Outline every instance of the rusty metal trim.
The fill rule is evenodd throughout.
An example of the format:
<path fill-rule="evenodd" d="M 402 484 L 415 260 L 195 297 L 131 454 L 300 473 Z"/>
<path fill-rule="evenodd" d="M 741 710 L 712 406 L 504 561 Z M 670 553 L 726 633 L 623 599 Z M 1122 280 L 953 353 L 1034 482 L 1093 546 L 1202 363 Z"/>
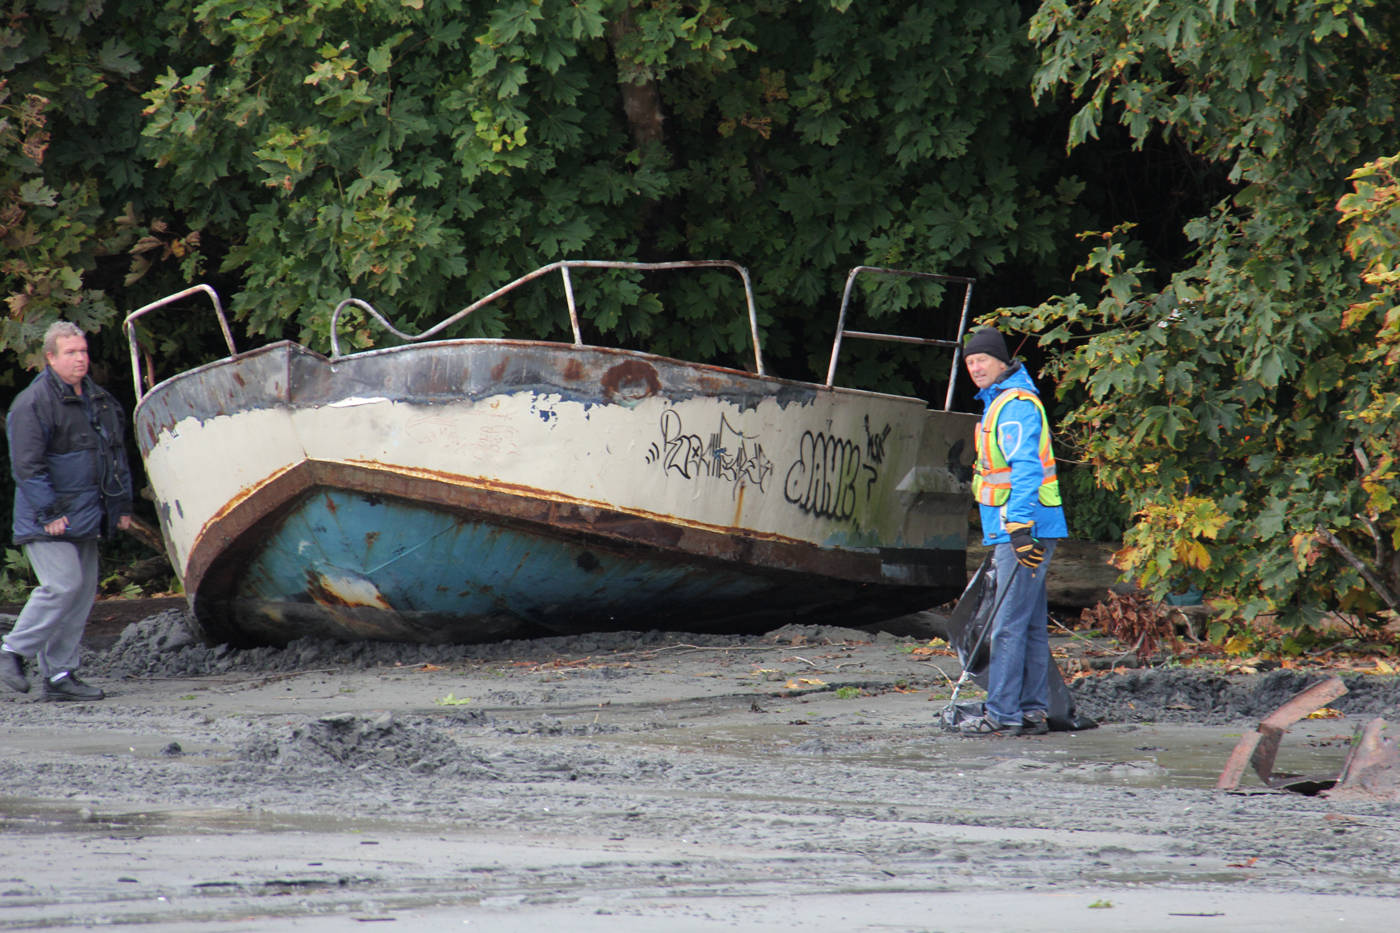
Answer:
<path fill-rule="evenodd" d="M 311 488 L 324 487 L 395 497 L 519 525 L 550 529 L 555 534 L 602 539 L 617 544 L 641 546 L 673 554 L 744 565 L 755 570 L 815 575 L 871 585 L 903 585 L 913 589 L 938 587 L 939 583 L 900 584 L 883 576 L 884 561 L 879 553 L 831 549 L 777 536 L 762 537 L 733 529 L 669 522 L 648 514 L 632 513 L 522 487 L 455 478 L 450 482 L 444 478 L 371 464 L 307 461 L 276 475 L 205 526 L 191 547 L 184 578 L 188 593 L 198 592 L 211 568 L 232 545 Z"/>

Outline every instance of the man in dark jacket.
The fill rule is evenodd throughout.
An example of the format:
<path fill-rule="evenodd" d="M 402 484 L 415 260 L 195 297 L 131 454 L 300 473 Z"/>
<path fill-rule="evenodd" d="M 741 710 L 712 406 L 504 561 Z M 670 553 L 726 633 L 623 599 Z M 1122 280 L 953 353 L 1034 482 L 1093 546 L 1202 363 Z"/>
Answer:
<path fill-rule="evenodd" d="M 80 641 L 98 589 L 98 539 L 131 525 L 132 483 L 124 446 L 124 414 L 114 398 L 88 376 L 89 357 L 85 335 L 75 324 L 56 321 L 44 335 L 46 367 L 13 402 L 6 423 L 15 490 L 13 522 L 14 543 L 22 546 L 39 581 L 12 629 L 0 644 L 0 682 L 21 693 L 30 690 L 23 659 L 35 658 L 44 681 L 44 700 L 96 700 L 105 697 L 101 690 L 80 680 L 75 673 L 80 659 Z"/>

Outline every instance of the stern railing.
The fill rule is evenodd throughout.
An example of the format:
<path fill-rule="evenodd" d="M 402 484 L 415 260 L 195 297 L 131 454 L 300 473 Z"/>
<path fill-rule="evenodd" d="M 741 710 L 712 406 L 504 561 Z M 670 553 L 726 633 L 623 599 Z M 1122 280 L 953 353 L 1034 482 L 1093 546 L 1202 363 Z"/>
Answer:
<path fill-rule="evenodd" d="M 974 279 L 960 276 L 867 266 L 856 266 L 848 275 L 843 294 L 825 385 L 829 388 L 833 386 L 838 360 L 844 337 L 930 346 L 950 347 L 954 350 L 945 399 L 944 411 L 951 410 L 962 351 L 962 341 L 966 331 Z M 860 273 L 872 273 L 946 282 L 964 286 L 963 300 L 956 338 L 952 340 L 852 330 L 845 328 L 854 281 Z"/>

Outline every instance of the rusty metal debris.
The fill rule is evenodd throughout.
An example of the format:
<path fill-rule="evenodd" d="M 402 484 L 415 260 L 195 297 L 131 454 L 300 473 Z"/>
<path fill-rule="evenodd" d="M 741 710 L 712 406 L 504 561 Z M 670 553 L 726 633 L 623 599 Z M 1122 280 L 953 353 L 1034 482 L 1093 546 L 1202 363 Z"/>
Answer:
<path fill-rule="evenodd" d="M 1312 795 L 1320 793 L 1332 799 L 1400 799 L 1400 747 L 1394 739 L 1384 735 L 1388 723 L 1378 716 L 1360 730 L 1337 777 L 1310 777 L 1274 772 L 1274 763 L 1282 736 L 1288 727 L 1346 693 L 1347 688 L 1339 677 L 1333 676 L 1300 692 L 1260 722 L 1256 730 L 1243 736 L 1232 752 L 1217 782 L 1217 790 L 1235 791 L 1247 765 L 1251 765 L 1262 782 L 1270 788 Z"/>
<path fill-rule="evenodd" d="M 1400 742 L 1383 734 L 1389 724 L 1382 718 L 1378 717 L 1369 722 L 1360 732 L 1344 764 L 1335 786 L 1323 793 L 1329 798 L 1347 800 L 1370 799 L 1400 800 Z"/>
<path fill-rule="evenodd" d="M 1291 698 L 1262 721 L 1254 732 L 1246 733 L 1237 744 L 1219 778 L 1216 787 L 1220 790 L 1236 790 L 1246 766 L 1251 764 L 1262 781 L 1270 787 L 1283 787 L 1295 780 L 1295 775 L 1274 775 L 1273 767 L 1282 735 L 1289 726 L 1346 693 L 1347 688 L 1339 677 L 1333 676 L 1310 687 Z"/>

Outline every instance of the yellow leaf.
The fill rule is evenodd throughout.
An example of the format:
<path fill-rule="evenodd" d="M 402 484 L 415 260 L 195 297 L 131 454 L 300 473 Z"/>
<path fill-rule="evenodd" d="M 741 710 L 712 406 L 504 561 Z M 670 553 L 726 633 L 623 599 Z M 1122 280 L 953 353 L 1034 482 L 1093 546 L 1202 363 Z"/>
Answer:
<path fill-rule="evenodd" d="M 1231 655 L 1238 656 L 1243 655 L 1251 651 L 1253 646 L 1251 639 L 1243 635 L 1237 634 L 1230 637 L 1225 643 L 1223 647 L 1226 652 Z"/>
<path fill-rule="evenodd" d="M 1398 668 L 1393 664 L 1377 657 L 1376 662 L 1376 672 L 1382 674 L 1395 674 Z"/>
<path fill-rule="evenodd" d="M 1306 718 L 1311 719 L 1331 719 L 1342 718 L 1344 714 L 1338 710 L 1328 707 L 1324 707 L 1310 713 Z"/>
<path fill-rule="evenodd" d="M 1178 562 L 1190 567 L 1202 570 L 1209 569 L 1211 562 L 1210 554 L 1201 542 L 1192 539 L 1180 543 L 1176 549 Z"/>

